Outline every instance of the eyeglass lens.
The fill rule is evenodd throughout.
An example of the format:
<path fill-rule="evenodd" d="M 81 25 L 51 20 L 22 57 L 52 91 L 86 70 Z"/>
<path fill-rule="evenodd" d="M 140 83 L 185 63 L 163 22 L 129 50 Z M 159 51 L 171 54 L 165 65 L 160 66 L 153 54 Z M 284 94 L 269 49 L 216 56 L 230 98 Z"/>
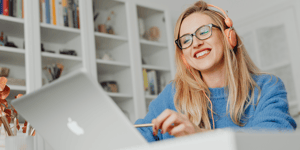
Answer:
<path fill-rule="evenodd" d="M 203 26 L 197 29 L 195 33 L 195 36 L 200 40 L 206 39 L 211 36 L 211 26 L 207 25 Z M 188 47 L 192 44 L 193 40 L 193 36 L 192 34 L 188 34 L 186 35 L 185 35 L 179 38 L 179 42 L 181 46 L 183 49 Z"/>

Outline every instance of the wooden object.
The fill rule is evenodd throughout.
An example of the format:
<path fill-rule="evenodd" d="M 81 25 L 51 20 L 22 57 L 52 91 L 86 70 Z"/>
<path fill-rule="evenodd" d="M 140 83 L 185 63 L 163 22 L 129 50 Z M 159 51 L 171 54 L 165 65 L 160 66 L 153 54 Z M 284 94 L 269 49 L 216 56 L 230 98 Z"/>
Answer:
<path fill-rule="evenodd" d="M 101 24 L 99 25 L 98 26 L 98 31 L 103 33 L 107 33 L 106 26 L 105 24 Z"/>
<path fill-rule="evenodd" d="M 3 124 L 4 127 L 6 131 L 9 136 L 13 136 L 13 134 L 12 130 L 11 130 L 7 120 L 4 112 L 0 109 L 0 119 Z"/>
<path fill-rule="evenodd" d="M 10 69 L 9 68 L 1 67 L 0 68 L 0 76 L 3 77 L 8 77 Z"/>

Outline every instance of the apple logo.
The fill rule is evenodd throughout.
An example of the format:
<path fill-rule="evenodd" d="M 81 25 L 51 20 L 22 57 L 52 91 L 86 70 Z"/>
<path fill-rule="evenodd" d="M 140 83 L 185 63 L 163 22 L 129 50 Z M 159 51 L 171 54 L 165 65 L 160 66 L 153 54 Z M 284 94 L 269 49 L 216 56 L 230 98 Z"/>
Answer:
<path fill-rule="evenodd" d="M 72 121 L 72 120 L 69 116 L 67 125 L 70 130 L 77 135 L 81 135 L 84 134 L 84 130 L 78 125 L 76 121 Z"/>

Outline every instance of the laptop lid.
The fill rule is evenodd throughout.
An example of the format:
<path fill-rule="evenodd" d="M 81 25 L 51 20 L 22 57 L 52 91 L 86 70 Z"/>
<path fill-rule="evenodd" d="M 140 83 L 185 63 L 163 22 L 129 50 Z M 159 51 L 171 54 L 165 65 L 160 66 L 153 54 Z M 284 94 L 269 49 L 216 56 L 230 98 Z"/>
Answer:
<path fill-rule="evenodd" d="M 70 149 L 74 150 L 91 149 L 104 149 L 108 150 L 146 144 L 148 143 L 139 132 L 134 128 L 132 124 L 114 102 L 98 84 L 91 80 L 84 69 L 81 69 L 64 76 L 34 92 L 28 94 L 18 99 L 12 101 L 12 104 L 15 108 L 36 130 L 55 150 L 65 150 Z"/>

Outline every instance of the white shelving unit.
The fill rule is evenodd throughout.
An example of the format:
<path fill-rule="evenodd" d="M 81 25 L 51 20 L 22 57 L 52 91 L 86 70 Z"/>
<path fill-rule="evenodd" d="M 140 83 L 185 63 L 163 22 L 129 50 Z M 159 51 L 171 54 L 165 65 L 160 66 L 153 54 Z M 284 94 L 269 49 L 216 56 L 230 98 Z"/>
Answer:
<path fill-rule="evenodd" d="M 26 81 L 25 82 L 27 83 L 26 78 L 26 70 L 27 68 L 25 64 L 25 50 L 23 46 L 24 46 L 24 19 L 17 18 L 1 15 L 0 16 L 0 32 L 3 32 L 4 36 L 7 36 L 9 42 L 13 42 L 18 48 L 2 46 L 0 46 L 0 67 L 5 67 L 10 69 L 9 75 L 7 78 L 21 79 Z M 9 102 L 14 99 L 16 98 L 13 98 L 19 94 L 26 94 L 27 90 L 27 87 L 22 85 L 12 85 L 8 83 L 8 85 L 10 88 L 10 95 L 5 99 Z M 25 120 L 21 117 L 19 118 L 20 122 L 22 122 Z"/>
<path fill-rule="evenodd" d="M 24 35 L 24 20 L 19 18 L 15 18 L 7 16 L 0 15 L 0 32 L 2 31 L 4 34 L 4 36 L 7 36 L 9 42 L 13 42 L 18 48 L 2 46 L 0 46 L 0 67 L 5 67 L 10 69 L 9 76 L 6 78 L 10 78 L 21 79 L 25 80 L 25 69 L 26 71 L 25 62 L 25 49 L 23 49 Z M 11 91 L 11 93 L 15 93 L 15 91 L 21 91 L 26 92 L 26 87 L 24 86 L 10 85 Z M 11 100 L 14 96 L 10 96 L 7 100 Z M 14 94 L 9 94 L 12 95 Z"/>
<path fill-rule="evenodd" d="M 162 9 L 160 9 L 153 7 L 146 6 L 142 4 L 136 4 L 137 18 L 143 22 L 143 24 L 138 24 L 139 28 L 143 27 L 146 33 L 150 28 L 155 27 L 159 28 L 160 37 L 156 40 L 151 40 L 144 36 L 145 33 L 139 33 L 139 49 L 143 60 L 142 65 L 140 70 L 145 69 L 148 71 L 155 70 L 157 75 L 157 80 L 159 80 L 158 85 L 158 92 L 159 94 L 169 81 L 173 79 L 174 73 L 172 69 L 172 55 L 171 51 L 174 49 L 170 45 L 170 40 L 172 40 L 169 35 L 171 35 L 167 29 L 171 27 L 168 24 L 168 18 L 166 12 Z M 145 108 L 148 112 L 148 107 L 151 101 L 157 97 L 157 95 L 150 95 L 146 91 L 144 95 L 145 103 Z"/>
<path fill-rule="evenodd" d="M 82 58 L 81 33 L 80 29 L 76 28 L 62 26 L 44 23 L 40 21 L 40 38 L 44 48 L 46 50 L 54 51 L 56 53 L 42 52 L 41 53 L 42 68 L 46 67 L 47 65 L 51 65 L 59 63 L 63 65 L 64 65 L 64 69 L 62 73 L 62 75 L 64 75 L 78 68 L 83 67 L 82 62 Z M 77 54 L 77 56 L 61 54 L 59 52 L 65 49 L 70 50 L 74 50 Z"/>
<path fill-rule="evenodd" d="M 93 13 L 95 14 L 99 13 L 98 17 L 94 21 L 94 27 L 95 53 L 97 68 L 97 78 L 99 83 L 109 81 L 114 81 L 117 83 L 118 91 L 116 92 L 107 91 L 109 96 L 114 100 L 132 122 L 136 119 L 134 112 L 134 107 L 133 102 L 134 97 L 133 95 L 132 68 L 130 61 L 130 47 L 129 43 L 127 25 L 128 19 L 126 11 L 126 3 L 121 1 L 101 0 L 93 0 Z M 98 26 L 106 23 L 106 28 L 111 27 L 115 33 L 113 34 L 98 31 Z M 112 59 L 103 59 L 105 55 L 110 57 Z M 108 15 L 111 19 L 107 22 Z"/>
<path fill-rule="evenodd" d="M 61 26 L 40 22 L 39 9 L 39 0 L 31 1 L 26 0 L 24 7 L 24 19 L 0 15 L 0 29 L 8 36 L 8 40 L 14 42 L 18 48 L 0 46 L 0 66 L 10 68 L 10 76 L 16 78 L 26 80 L 26 86 L 9 85 L 13 94 L 24 94 L 33 92 L 43 86 L 43 75 L 42 70 L 45 66 L 57 63 L 60 63 L 64 65 L 62 76 L 82 67 L 86 68 L 94 80 L 99 83 L 106 81 L 116 81 L 118 88 L 118 92 L 106 92 L 123 111 L 133 124 L 138 118 L 142 118 L 146 115 L 148 105 L 158 95 L 145 95 L 143 81 L 142 69 L 155 70 L 167 83 L 174 77 L 173 46 L 170 19 L 167 12 L 162 8 L 157 8 L 152 6 L 148 6 L 128 0 L 79 0 L 80 24 L 80 29 Z M 145 29 L 147 30 L 154 25 L 160 29 L 160 38 L 156 42 L 139 37 L 139 31 L 138 18 L 142 18 L 145 22 Z M 114 34 L 99 32 L 97 26 L 101 24 L 105 24 L 112 27 Z M 59 51 L 64 49 L 75 50 L 78 56 L 59 54 Z M 55 51 L 54 53 L 44 52 L 41 51 L 41 42 L 45 50 Z M 109 23 L 106 22 L 107 18 L 111 12 L 115 13 L 113 14 Z M 113 59 L 102 59 L 107 54 Z M 95 13 L 99 13 L 97 19 L 93 21 Z M 141 63 L 143 58 L 146 64 Z M 10 99 L 14 99 L 13 95 Z"/>

